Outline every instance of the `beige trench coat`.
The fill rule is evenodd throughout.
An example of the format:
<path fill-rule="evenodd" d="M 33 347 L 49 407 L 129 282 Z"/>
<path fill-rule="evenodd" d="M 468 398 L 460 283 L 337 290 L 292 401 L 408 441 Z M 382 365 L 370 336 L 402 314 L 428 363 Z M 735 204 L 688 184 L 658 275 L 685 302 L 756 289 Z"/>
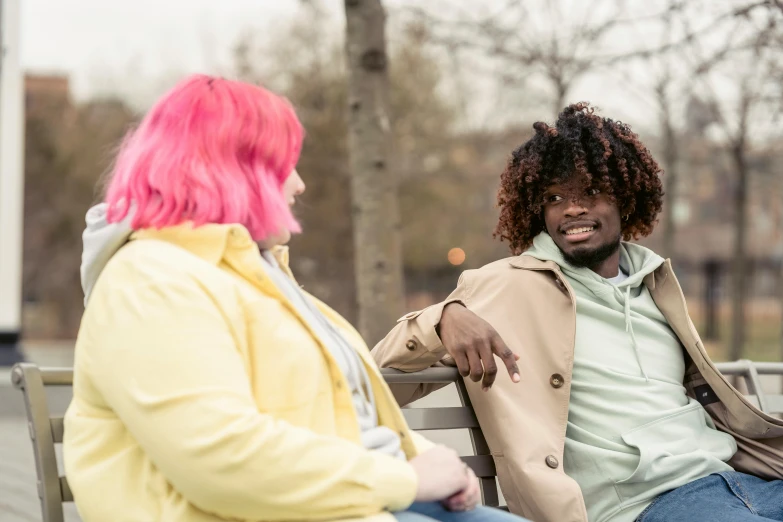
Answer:
<path fill-rule="evenodd" d="M 577 483 L 564 473 L 562 463 L 569 402 L 576 325 L 575 298 L 572 290 L 555 263 L 541 261 L 529 256 L 520 256 L 497 261 L 480 269 L 463 272 L 455 291 L 443 302 L 402 317 L 396 326 L 372 351 L 379 366 L 413 372 L 438 364 L 453 364 L 435 330 L 446 304 L 458 300 L 492 325 L 510 348 L 519 355 L 520 383 L 513 384 L 500 363 L 498 378 L 489 392 L 481 392 L 480 383 L 465 380 L 470 397 L 494 458 L 501 488 L 511 512 L 524 516 L 536 522 L 587 522 L 584 500 Z M 766 478 L 783 478 L 783 422 L 758 410 L 719 373 L 708 356 L 688 314 L 685 299 L 670 263 L 666 262 L 644 280 L 659 308 L 682 343 L 686 357 L 684 384 L 689 395 L 700 399 L 718 427 L 736 437 L 739 450 L 730 463 L 735 469 Z M 401 385 L 393 389 L 396 399 L 404 405 L 436 389 L 434 385 Z"/>

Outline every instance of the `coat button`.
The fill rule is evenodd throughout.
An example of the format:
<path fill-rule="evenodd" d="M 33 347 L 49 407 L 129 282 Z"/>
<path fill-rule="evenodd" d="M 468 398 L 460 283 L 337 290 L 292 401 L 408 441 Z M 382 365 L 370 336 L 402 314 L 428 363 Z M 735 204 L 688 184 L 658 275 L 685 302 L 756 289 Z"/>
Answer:
<path fill-rule="evenodd" d="M 559 464 L 558 459 L 551 455 L 546 457 L 545 461 L 548 467 L 555 469 L 559 466 Z"/>
<path fill-rule="evenodd" d="M 417 348 L 418 344 L 415 340 L 411 339 L 409 340 L 408 340 L 405 346 L 409 351 L 413 351 Z"/>
<path fill-rule="evenodd" d="M 563 386 L 564 384 L 564 379 L 562 375 L 556 373 L 552 375 L 550 379 L 550 383 L 553 388 L 559 388 Z"/>

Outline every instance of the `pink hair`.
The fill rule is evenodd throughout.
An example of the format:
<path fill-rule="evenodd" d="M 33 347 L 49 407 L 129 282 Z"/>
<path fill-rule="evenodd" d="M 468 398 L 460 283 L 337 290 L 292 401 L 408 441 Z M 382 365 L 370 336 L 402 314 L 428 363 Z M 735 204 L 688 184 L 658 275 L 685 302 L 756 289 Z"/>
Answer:
<path fill-rule="evenodd" d="M 190 220 L 196 226 L 213 223 L 245 225 L 254 240 L 259 241 L 284 229 L 294 232 L 301 231 L 282 192 L 282 186 L 298 161 L 303 139 L 303 129 L 292 107 L 286 99 L 255 85 L 196 74 L 182 81 L 156 103 L 134 131 L 128 134 L 121 145 L 106 192 L 106 201 L 109 207 L 107 218 L 111 222 L 121 221 L 131 211 L 133 229 L 174 226 Z"/>

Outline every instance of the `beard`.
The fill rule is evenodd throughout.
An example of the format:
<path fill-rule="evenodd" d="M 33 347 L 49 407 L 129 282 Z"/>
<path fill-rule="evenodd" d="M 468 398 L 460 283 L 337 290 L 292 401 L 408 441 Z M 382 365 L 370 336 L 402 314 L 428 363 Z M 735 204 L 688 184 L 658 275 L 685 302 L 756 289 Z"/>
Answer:
<path fill-rule="evenodd" d="M 570 265 L 580 268 L 592 268 L 597 266 L 615 253 L 620 247 L 622 237 L 618 236 L 615 241 L 610 241 L 604 244 L 594 248 L 578 248 L 569 253 L 562 252 L 565 259 Z"/>

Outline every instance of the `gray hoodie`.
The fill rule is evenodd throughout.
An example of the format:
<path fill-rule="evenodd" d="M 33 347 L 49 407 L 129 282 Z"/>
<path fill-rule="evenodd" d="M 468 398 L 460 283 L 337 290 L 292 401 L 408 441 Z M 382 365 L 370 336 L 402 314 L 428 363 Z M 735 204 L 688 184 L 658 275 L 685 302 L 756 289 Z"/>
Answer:
<path fill-rule="evenodd" d="M 333 354 L 351 386 L 353 391 L 354 406 L 359 420 L 363 445 L 370 450 L 375 450 L 400 459 L 405 458 L 398 435 L 387 427 L 379 426 L 374 400 L 368 378 L 357 356 L 339 333 L 279 267 L 271 254 L 262 258 L 268 263 L 269 272 L 282 292 L 308 321 L 324 341 L 326 346 Z M 81 280 L 84 293 L 85 306 L 94 287 L 101 273 L 113 255 L 129 240 L 133 230 L 130 225 L 132 212 L 121 222 L 109 224 L 106 219 L 107 204 L 100 204 L 91 208 L 86 215 L 86 228 L 83 234 L 83 250 L 81 268 Z M 368 398 L 359 393 L 359 390 L 367 390 Z"/>
<path fill-rule="evenodd" d="M 590 522 L 632 522 L 657 495 L 713 473 L 731 470 L 725 462 L 736 452 L 736 443 L 731 436 L 718 431 L 700 404 L 686 395 L 683 384 L 685 364 L 680 343 L 642 281 L 664 261 L 645 247 L 628 243 L 621 244 L 621 267 L 629 277 L 616 285 L 588 269 L 569 265 L 550 236 L 544 232 L 535 238 L 533 248 L 524 253 L 539 259 L 554 261 L 559 265 L 576 298 L 576 333 L 564 456 L 564 471 L 579 484 L 584 496 Z"/>
<path fill-rule="evenodd" d="M 133 231 L 130 225 L 132 217 L 130 212 L 123 221 L 116 223 L 108 223 L 106 217 L 108 206 L 104 203 L 91 207 L 86 215 L 86 227 L 82 235 L 83 243 L 83 250 L 80 271 L 85 306 L 99 276 L 112 256 L 128 241 Z"/>
<path fill-rule="evenodd" d="M 665 260 L 649 249 L 630 243 L 622 243 L 620 249 L 620 268 L 629 276 L 616 286 L 588 268 L 575 267 L 566 262 L 563 254 L 548 234 L 543 233 L 534 239 L 534 246 L 524 254 L 543 260 L 555 261 L 574 288 L 577 297 L 586 296 L 591 299 L 597 299 L 607 307 L 607 311 L 613 309 L 623 313 L 624 326 L 641 373 L 645 380 L 649 380 L 640 355 L 631 312 L 632 298 L 639 296 L 643 291 L 643 279 L 662 265 Z M 653 304 L 649 310 L 640 311 L 661 321 L 666 322 Z M 606 320 L 610 317 L 607 313 Z"/>

